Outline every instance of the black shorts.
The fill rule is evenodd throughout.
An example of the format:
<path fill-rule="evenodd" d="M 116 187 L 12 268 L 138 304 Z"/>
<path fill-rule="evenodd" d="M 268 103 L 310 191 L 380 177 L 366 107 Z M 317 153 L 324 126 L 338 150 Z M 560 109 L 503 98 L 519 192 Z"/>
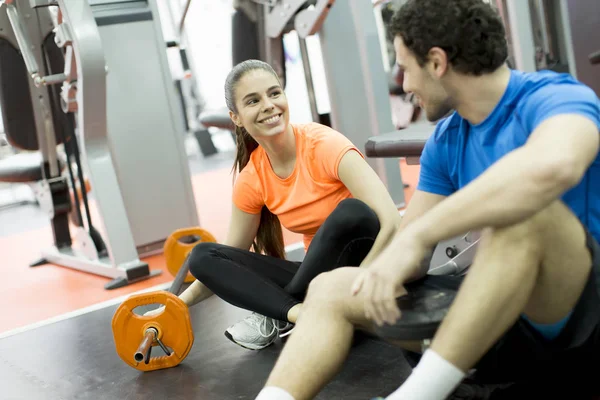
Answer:
<path fill-rule="evenodd" d="M 520 318 L 484 356 L 476 366 L 475 380 L 482 383 L 533 382 L 538 381 L 544 385 L 554 382 L 576 384 L 582 391 L 587 384 L 597 385 L 600 360 L 600 246 L 591 235 L 587 232 L 587 245 L 592 257 L 593 266 L 586 285 L 566 324 L 558 337 L 551 341 L 547 340 L 524 318 Z M 425 279 L 424 284 L 433 287 L 458 289 L 463 278 L 436 276 L 430 276 Z M 587 391 L 596 389 L 587 387 Z"/>

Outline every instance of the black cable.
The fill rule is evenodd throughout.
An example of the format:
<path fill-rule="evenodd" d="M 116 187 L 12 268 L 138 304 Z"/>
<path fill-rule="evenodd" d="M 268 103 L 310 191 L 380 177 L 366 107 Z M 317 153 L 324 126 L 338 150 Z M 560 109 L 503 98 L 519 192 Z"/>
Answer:
<path fill-rule="evenodd" d="M 73 189 L 76 192 L 76 183 L 72 169 L 70 153 L 69 145 L 71 145 L 64 130 L 64 123 L 54 129 L 59 135 L 62 142 L 65 144 L 66 148 L 67 167 L 69 172 L 69 175 Z M 58 122 L 55 118 L 57 114 L 56 109 L 56 90 L 52 87 L 48 87 L 48 97 L 52 114 L 53 123 Z M 48 75 L 52 73 L 48 57 L 48 51 L 45 44 L 45 41 L 42 41 L 42 60 L 44 69 Z M 79 226 L 83 226 L 83 221 L 78 197 L 75 192 L 74 200 L 78 219 Z M 38 27 L 41 26 L 37 9 L 36 11 L 36 17 L 38 21 Z"/>
<path fill-rule="evenodd" d="M 68 147 L 66 152 L 68 168 L 74 193 L 74 199 L 76 207 L 76 211 L 79 219 L 79 226 L 83 228 L 83 217 L 81 211 L 81 207 L 78 194 L 69 154 L 71 151 L 74 156 L 78 174 L 78 178 L 82 195 L 88 227 L 90 234 L 93 229 L 86 188 L 83 174 L 81 161 L 79 153 L 79 147 L 74 128 L 74 124 L 72 120 L 73 114 L 68 114 L 56 108 L 59 103 L 57 91 L 51 87 L 49 98 L 53 114 L 63 116 L 58 130 L 61 136 L 61 140 Z M 43 57 L 42 57 L 44 68 L 48 73 L 52 74 L 53 72 L 50 67 L 50 63 L 48 58 L 49 54 L 45 42 L 42 42 Z M 36 14 L 38 18 L 38 26 L 41 26 L 38 13 L 36 9 Z"/>

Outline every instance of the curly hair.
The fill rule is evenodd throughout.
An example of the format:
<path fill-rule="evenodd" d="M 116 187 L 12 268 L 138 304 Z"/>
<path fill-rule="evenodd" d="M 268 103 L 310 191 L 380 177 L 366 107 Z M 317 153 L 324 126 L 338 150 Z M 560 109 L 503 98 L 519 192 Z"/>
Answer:
<path fill-rule="evenodd" d="M 439 47 L 446 52 L 450 63 L 457 72 L 476 76 L 494 71 L 506 61 L 508 56 L 508 47 L 505 30 L 502 19 L 493 6 L 481 0 L 408 0 L 394 15 L 390 24 L 389 32 L 392 38 L 400 36 L 406 46 L 415 56 L 419 64 L 422 68 L 428 60 L 429 50 L 434 47 Z"/>

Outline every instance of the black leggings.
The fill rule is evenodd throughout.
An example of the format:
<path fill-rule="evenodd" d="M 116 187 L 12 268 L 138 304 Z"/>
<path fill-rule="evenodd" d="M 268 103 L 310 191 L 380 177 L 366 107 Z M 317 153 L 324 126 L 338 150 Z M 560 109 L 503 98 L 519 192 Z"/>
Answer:
<path fill-rule="evenodd" d="M 189 261 L 190 271 L 193 276 L 221 298 L 231 304 L 278 320 L 287 321 L 288 311 L 297 304 L 302 302 L 312 279 L 321 273 L 343 266 L 358 266 L 369 252 L 380 229 L 380 224 L 375 212 L 364 203 L 356 199 L 347 199 L 340 202 L 316 233 L 302 263 L 294 262 L 264 255 L 216 243 L 201 243 L 192 250 Z"/>

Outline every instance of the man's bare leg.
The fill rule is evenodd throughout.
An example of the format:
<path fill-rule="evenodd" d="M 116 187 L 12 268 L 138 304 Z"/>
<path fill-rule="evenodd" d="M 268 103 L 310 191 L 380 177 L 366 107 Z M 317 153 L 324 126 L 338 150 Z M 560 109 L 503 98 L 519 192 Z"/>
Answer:
<path fill-rule="evenodd" d="M 506 228 L 486 231 L 473 264 L 446 318 L 441 325 L 430 347 L 443 357 L 464 371 L 468 371 L 511 326 L 523 312 L 534 322 L 548 324 L 560 321 L 573 309 L 587 281 L 592 263 L 589 251 L 586 246 L 585 232 L 581 224 L 562 202 L 557 201 L 533 217 L 523 223 Z"/>
<path fill-rule="evenodd" d="M 296 326 L 268 379 L 266 386 L 282 388 L 297 400 L 312 399 L 339 371 L 349 352 L 356 326 L 369 331 L 373 325 L 364 316 L 364 301 L 360 295 L 355 297 L 350 295 L 350 287 L 360 271 L 358 268 L 350 268 L 340 268 L 317 276 L 311 283 Z"/>
<path fill-rule="evenodd" d="M 579 221 L 562 203 L 556 202 L 527 221 L 507 228 L 486 231 L 482 239 L 477 256 L 448 315 L 438 331 L 430 348 L 464 371 L 468 371 L 519 317 L 523 311 L 535 322 L 550 323 L 559 321 L 573 308 L 587 279 L 591 264 L 590 256 L 585 244 L 585 234 Z M 282 387 L 297 400 L 312 399 L 337 373 L 348 354 L 355 326 L 370 330 L 373 324 L 364 317 L 363 300 L 360 295 L 356 297 L 348 296 L 348 290 L 360 270 L 353 268 L 343 268 L 318 276 L 312 283 L 294 333 L 290 338 L 268 380 L 266 386 Z M 414 349 L 414 343 L 401 346 Z"/>
<path fill-rule="evenodd" d="M 558 322 L 567 316 L 578 300 L 588 279 L 592 262 L 586 243 L 585 233 L 581 224 L 562 202 L 557 201 L 526 221 L 503 229 L 488 229 L 483 233 L 476 257 L 445 319 L 438 330 L 431 345 L 432 355 L 437 355 L 464 373 L 473 368 L 480 359 L 515 322 L 523 312 L 534 322 L 545 324 Z M 431 380 L 432 368 L 420 362 L 415 371 L 423 366 L 422 371 L 414 373 L 389 399 L 406 399 L 409 393 L 422 390 L 424 381 Z"/>

